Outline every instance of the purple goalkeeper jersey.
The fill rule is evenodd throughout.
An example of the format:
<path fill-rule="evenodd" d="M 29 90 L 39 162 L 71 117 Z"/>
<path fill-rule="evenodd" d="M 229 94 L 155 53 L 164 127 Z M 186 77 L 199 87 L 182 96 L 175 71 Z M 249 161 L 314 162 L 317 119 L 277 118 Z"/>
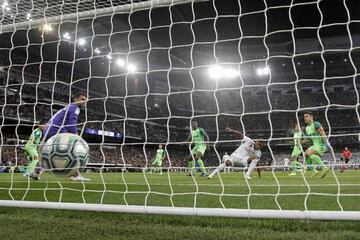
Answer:
<path fill-rule="evenodd" d="M 45 141 L 56 134 L 61 133 L 70 133 L 77 134 L 77 129 L 76 125 L 78 120 L 78 116 L 80 112 L 80 109 L 76 103 L 72 103 L 58 111 L 49 121 L 47 124 L 47 128 L 45 129 L 44 134 Z"/>

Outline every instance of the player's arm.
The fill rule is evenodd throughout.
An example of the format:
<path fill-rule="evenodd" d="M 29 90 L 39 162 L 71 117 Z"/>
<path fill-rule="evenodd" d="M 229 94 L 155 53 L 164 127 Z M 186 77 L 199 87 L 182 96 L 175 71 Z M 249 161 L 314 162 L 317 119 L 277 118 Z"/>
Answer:
<path fill-rule="evenodd" d="M 301 137 L 301 139 L 299 139 L 299 143 L 301 144 L 305 144 L 310 142 L 312 140 L 309 138 L 307 138 L 307 136 L 305 132 L 306 131 L 303 131 Z"/>
<path fill-rule="evenodd" d="M 317 122 L 314 123 L 315 128 L 320 135 L 322 136 L 323 140 L 323 141 L 326 145 L 330 146 L 330 145 L 327 138 L 326 134 L 321 124 Z"/>
<path fill-rule="evenodd" d="M 225 130 L 225 132 L 234 134 L 238 135 L 240 140 L 242 140 L 244 136 L 244 134 L 242 132 L 234 130 L 229 127 L 226 127 Z"/>
<path fill-rule="evenodd" d="M 163 161 L 165 159 L 166 155 L 165 149 L 163 152 L 163 155 L 161 159 Z"/>

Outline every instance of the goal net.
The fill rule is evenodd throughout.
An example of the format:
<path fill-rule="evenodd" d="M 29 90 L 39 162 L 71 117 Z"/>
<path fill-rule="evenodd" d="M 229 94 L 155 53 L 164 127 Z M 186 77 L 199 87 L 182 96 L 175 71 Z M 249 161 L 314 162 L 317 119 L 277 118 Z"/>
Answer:
<path fill-rule="evenodd" d="M 186 0 L 20 0 L 14 1 L 0 0 L 0 120 L 0 206 L 9 206 L 188 215 L 278 218 L 343 219 L 360 219 L 359 156 L 360 127 L 359 102 L 360 16 L 357 10 L 360 4 L 356 1 L 312 1 L 228 0 L 224 1 Z M 48 122 L 65 107 L 73 103 L 73 95 L 80 92 L 87 94 L 87 102 L 77 115 L 76 131 L 90 146 L 90 158 L 80 179 L 55 175 L 46 167 L 38 180 L 34 180 L 29 173 L 33 166 L 35 173 L 41 173 L 41 164 L 34 166 L 27 159 L 25 146 L 40 120 Z"/>

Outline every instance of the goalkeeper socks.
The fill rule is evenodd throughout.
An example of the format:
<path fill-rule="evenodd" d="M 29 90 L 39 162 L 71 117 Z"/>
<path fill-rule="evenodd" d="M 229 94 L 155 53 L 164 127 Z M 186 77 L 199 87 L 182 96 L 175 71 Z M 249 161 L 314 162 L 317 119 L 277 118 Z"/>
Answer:
<path fill-rule="evenodd" d="M 193 174 L 194 169 L 194 165 L 192 160 L 187 162 L 189 163 L 188 164 L 189 174 Z"/>
<path fill-rule="evenodd" d="M 311 155 L 310 158 L 312 161 L 313 162 L 317 163 L 315 164 L 318 165 L 322 168 L 323 166 L 324 168 L 324 164 L 319 156 L 315 155 Z"/>
<path fill-rule="evenodd" d="M 221 171 L 226 168 L 226 164 L 224 163 L 223 163 L 217 167 L 210 175 L 210 176 L 214 176 L 215 175 L 220 171 Z"/>
<path fill-rule="evenodd" d="M 35 160 L 31 161 L 28 167 L 28 173 L 29 175 L 33 173 L 39 161 L 40 160 Z"/>
<path fill-rule="evenodd" d="M 197 159 L 197 164 L 198 164 L 202 173 L 207 173 L 207 172 L 204 165 L 203 161 L 200 159 L 198 161 Z"/>

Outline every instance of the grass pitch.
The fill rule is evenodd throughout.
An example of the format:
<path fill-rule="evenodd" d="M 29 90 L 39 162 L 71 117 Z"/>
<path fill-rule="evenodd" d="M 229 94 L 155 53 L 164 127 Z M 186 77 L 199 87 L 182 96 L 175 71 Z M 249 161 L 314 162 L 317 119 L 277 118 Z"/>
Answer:
<path fill-rule="evenodd" d="M 33 181 L 19 174 L 0 174 L 0 200 L 10 200 L 78 202 L 110 204 L 120 204 L 156 206 L 234 208 L 305 210 L 347 210 L 360 211 L 360 171 L 331 172 L 324 179 L 310 178 L 309 174 L 304 178 L 301 174 L 291 177 L 284 172 L 262 172 L 262 178 L 245 181 L 241 173 L 221 174 L 221 178 L 217 177 L 211 180 L 197 176 L 193 178 L 181 173 L 148 174 L 138 173 L 100 173 L 83 174 L 93 181 L 85 183 L 70 182 L 68 178 L 59 178 L 45 173 L 40 181 Z M 277 220 L 235 219 L 183 216 L 148 216 L 136 214 L 102 213 L 12 208 L 0 208 L 0 226 L 2 239 L 27 239 L 31 236 L 36 236 L 36 239 L 142 239 L 146 238 L 157 239 L 286 239 L 290 237 L 296 239 L 360 239 L 360 229 L 358 222 Z"/>

